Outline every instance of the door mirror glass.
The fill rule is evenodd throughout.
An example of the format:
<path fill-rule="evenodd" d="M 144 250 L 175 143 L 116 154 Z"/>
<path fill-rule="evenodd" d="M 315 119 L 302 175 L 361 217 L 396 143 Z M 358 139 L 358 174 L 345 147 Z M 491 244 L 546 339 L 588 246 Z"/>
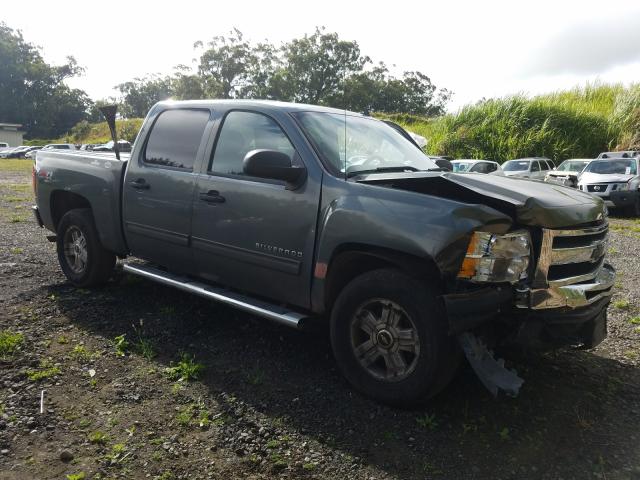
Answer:
<path fill-rule="evenodd" d="M 248 152 L 245 156 L 243 162 L 243 173 L 248 176 L 285 181 L 291 187 L 296 188 L 301 185 L 306 177 L 306 169 L 303 167 L 294 167 L 290 157 L 281 151 L 262 149 L 256 149 Z"/>

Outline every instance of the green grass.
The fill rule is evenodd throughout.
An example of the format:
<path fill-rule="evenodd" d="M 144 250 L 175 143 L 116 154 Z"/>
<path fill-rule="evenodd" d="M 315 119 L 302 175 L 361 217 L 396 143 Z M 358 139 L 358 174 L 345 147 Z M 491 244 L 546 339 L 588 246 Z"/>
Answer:
<path fill-rule="evenodd" d="M 49 378 L 57 375 L 61 373 L 60 368 L 56 366 L 49 360 L 42 360 L 38 369 L 27 370 L 26 374 L 29 379 L 33 381 L 37 381 Z"/>
<path fill-rule="evenodd" d="M 122 334 L 114 338 L 114 345 L 117 356 L 125 356 L 129 348 L 129 343 L 126 339 L 126 334 Z"/>
<path fill-rule="evenodd" d="M 519 95 L 496 99 L 490 99 L 466 106 L 455 113 L 432 119 L 406 115 L 384 115 L 428 139 L 427 151 L 431 154 L 452 156 L 456 158 L 485 158 L 502 162 L 509 159 L 530 156 L 548 156 L 557 162 L 569 158 L 593 158 L 602 150 L 640 148 L 640 83 L 625 87 L 620 84 L 611 85 L 596 83 L 566 91 L 560 91 L 534 97 Z"/>
<path fill-rule="evenodd" d="M 33 159 L 0 159 L 0 171 L 5 172 L 18 172 L 31 173 L 33 164 Z"/>
<path fill-rule="evenodd" d="M 630 304 L 629 300 L 625 299 L 621 299 L 613 302 L 613 304 L 614 308 L 618 309 L 622 309 L 624 310 L 629 309 L 630 305 Z"/>
<path fill-rule="evenodd" d="M 6 359 L 12 356 L 24 342 L 24 338 L 22 334 L 18 333 L 14 333 L 8 330 L 0 331 L 0 358 Z"/>
<path fill-rule="evenodd" d="M 100 445 L 105 445 L 109 440 L 108 436 L 104 433 L 100 431 L 96 431 L 88 435 L 88 439 L 90 443 Z"/>
<path fill-rule="evenodd" d="M 180 359 L 177 363 L 172 362 L 170 367 L 166 368 L 165 372 L 171 380 L 180 381 L 198 380 L 204 370 L 204 365 L 196 362 L 194 357 L 183 352 Z"/>

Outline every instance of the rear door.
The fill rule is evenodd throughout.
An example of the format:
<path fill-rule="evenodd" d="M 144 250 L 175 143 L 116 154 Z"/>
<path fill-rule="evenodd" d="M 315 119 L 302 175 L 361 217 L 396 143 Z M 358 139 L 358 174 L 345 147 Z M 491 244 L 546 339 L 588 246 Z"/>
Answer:
<path fill-rule="evenodd" d="M 261 296 L 304 307 L 309 306 L 311 270 L 321 183 L 321 178 L 308 175 L 305 184 L 294 190 L 288 189 L 284 182 L 245 176 L 243 172 L 243 159 L 248 151 L 256 149 L 278 150 L 288 155 L 294 163 L 303 163 L 298 151 L 304 151 L 304 145 L 295 146 L 294 141 L 301 142 L 291 119 L 288 124 L 289 132 L 285 132 L 283 124 L 266 112 L 241 110 L 227 112 L 221 121 L 212 157 L 198 180 L 194 201 L 192 233 L 192 244 L 197 276 Z"/>
<path fill-rule="evenodd" d="M 189 239 L 191 226 L 192 200 L 197 175 L 193 167 L 201 161 L 206 143 L 205 137 L 211 112 L 207 109 L 169 109 L 161 112 L 152 121 L 152 126 L 141 149 L 132 156 L 127 171 L 123 188 L 123 215 L 126 240 L 133 255 L 158 263 L 180 273 L 192 273 L 193 267 Z"/>

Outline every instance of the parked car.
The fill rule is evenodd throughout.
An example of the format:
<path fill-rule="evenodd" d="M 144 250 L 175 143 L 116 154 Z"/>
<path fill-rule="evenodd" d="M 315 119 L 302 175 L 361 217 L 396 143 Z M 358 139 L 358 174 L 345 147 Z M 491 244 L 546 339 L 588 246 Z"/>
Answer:
<path fill-rule="evenodd" d="M 496 162 L 487 160 L 467 159 L 458 159 L 452 161 L 453 171 L 457 173 L 482 173 L 496 175 L 505 175 L 500 165 Z"/>
<path fill-rule="evenodd" d="M 75 144 L 48 144 L 43 147 L 42 146 L 42 150 L 76 150 L 76 148 Z"/>
<path fill-rule="evenodd" d="M 629 215 L 640 216 L 640 179 L 639 175 L 640 169 L 640 158 L 634 157 L 632 158 L 618 158 L 594 160 L 583 171 L 578 184 L 579 189 L 597 196 L 602 199 L 608 207 L 624 209 Z"/>
<path fill-rule="evenodd" d="M 105 144 L 97 145 L 92 148 L 92 151 L 99 152 L 110 152 L 114 151 L 114 142 L 110 141 Z M 125 140 L 118 140 L 118 148 L 120 152 L 131 152 L 131 143 Z"/>
<path fill-rule="evenodd" d="M 25 158 L 35 159 L 35 156 L 37 152 L 43 148 L 42 146 L 35 146 L 31 147 L 31 150 L 25 153 Z"/>
<path fill-rule="evenodd" d="M 308 105 L 258 101 L 159 102 L 148 113 L 132 152 L 119 158 L 102 153 L 43 151 L 38 154 L 33 175 L 37 206 L 33 209 L 38 224 L 54 232 L 60 266 L 71 284 L 84 288 L 102 284 L 112 275 L 117 256 L 124 259 L 122 268 L 128 273 L 215 300 L 295 328 L 314 321 L 328 321 L 332 347 L 339 369 L 358 391 L 392 405 L 414 405 L 438 393 L 452 378 L 463 352 L 489 390 L 516 394 L 523 381 L 488 350 L 500 345 L 556 348 L 561 345 L 596 346 L 606 335 L 606 314 L 616 274 L 605 260 L 608 226 L 604 201 L 591 195 L 542 183 L 493 175 L 457 175 L 444 172 L 399 132 L 375 119 L 346 111 Z"/>
<path fill-rule="evenodd" d="M 79 149 L 79 150 L 86 151 L 91 151 L 96 147 L 100 146 L 102 144 L 82 144 Z"/>
<path fill-rule="evenodd" d="M 5 148 L 9 148 L 9 144 L 5 142 L 0 142 L 0 149 Z"/>
<path fill-rule="evenodd" d="M 548 172 L 553 169 L 553 164 L 549 159 L 542 157 L 536 157 L 534 158 L 526 158 L 510 160 L 502 164 L 502 168 L 504 175 L 509 176 L 520 177 L 535 180 L 543 180 Z"/>
<path fill-rule="evenodd" d="M 8 158 L 12 158 L 15 151 L 20 149 L 22 147 L 13 147 L 11 148 L 7 148 L 0 151 L 0 158 L 4 158 L 4 159 Z"/>
<path fill-rule="evenodd" d="M 640 151 L 615 151 L 611 152 L 603 152 L 598 155 L 597 159 L 616 158 L 625 158 L 640 157 Z"/>
<path fill-rule="evenodd" d="M 584 169 L 593 159 L 569 159 L 564 161 L 556 168 L 547 173 L 544 179 L 545 182 L 554 183 L 575 188 L 577 188 L 579 176 Z"/>

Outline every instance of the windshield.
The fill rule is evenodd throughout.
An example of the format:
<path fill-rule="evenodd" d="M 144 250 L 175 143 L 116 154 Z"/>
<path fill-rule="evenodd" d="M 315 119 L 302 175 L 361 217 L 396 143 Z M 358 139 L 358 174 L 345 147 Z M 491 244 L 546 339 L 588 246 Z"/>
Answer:
<path fill-rule="evenodd" d="M 567 161 L 562 162 L 560 166 L 556 169 L 559 171 L 564 171 L 581 172 L 590 161 L 587 161 L 565 160 Z"/>
<path fill-rule="evenodd" d="M 294 114 L 308 138 L 314 145 L 325 163 L 337 173 L 355 174 L 366 171 L 370 172 L 390 170 L 410 171 L 439 169 L 437 165 L 413 144 L 392 128 L 380 121 L 373 119 L 348 115 L 316 112 L 301 112 Z"/>
<path fill-rule="evenodd" d="M 453 167 L 453 171 L 458 173 L 463 172 L 467 172 L 471 166 L 472 165 L 471 163 L 461 162 L 452 162 Z"/>
<path fill-rule="evenodd" d="M 504 171 L 528 171 L 530 161 L 525 161 L 511 160 L 504 163 L 502 167 Z"/>
<path fill-rule="evenodd" d="M 593 161 L 586 167 L 584 171 L 587 172 L 599 174 L 616 174 L 637 175 L 637 169 L 636 160 L 632 159 L 618 159 L 612 160 Z"/>

